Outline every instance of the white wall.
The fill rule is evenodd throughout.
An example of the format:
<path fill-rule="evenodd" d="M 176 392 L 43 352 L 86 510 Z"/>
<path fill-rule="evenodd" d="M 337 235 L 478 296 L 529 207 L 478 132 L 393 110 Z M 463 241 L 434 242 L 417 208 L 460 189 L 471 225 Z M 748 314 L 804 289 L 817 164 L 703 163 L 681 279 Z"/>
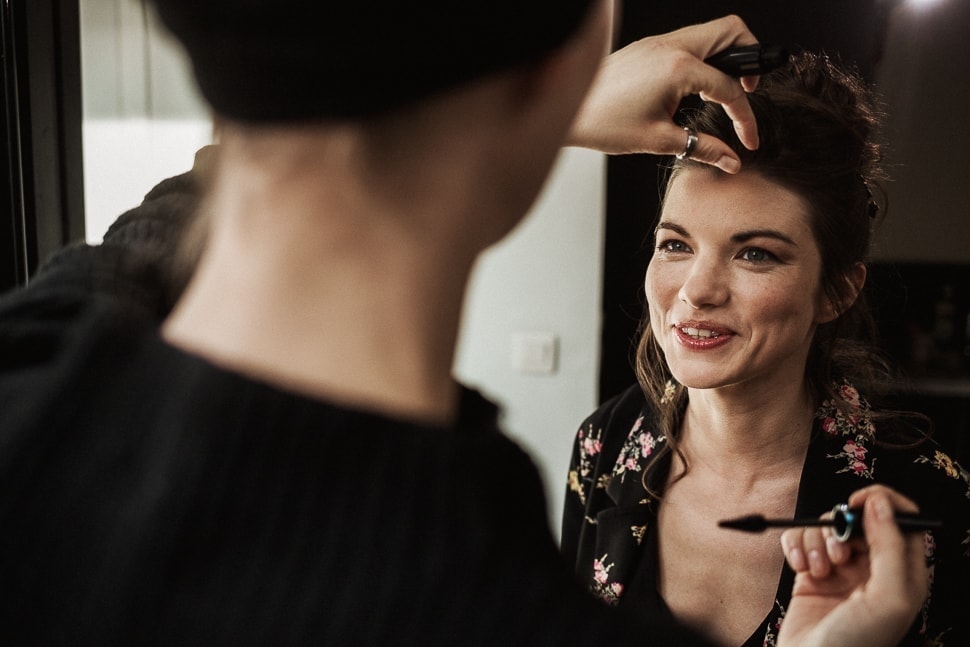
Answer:
<path fill-rule="evenodd" d="M 594 409 L 597 399 L 599 366 L 605 197 L 605 157 L 587 150 L 566 149 L 560 157 L 554 175 L 529 216 L 512 236 L 485 254 L 476 269 L 466 309 L 455 375 L 505 404 L 504 428 L 533 454 L 545 478 L 552 526 L 558 531 L 572 439 L 582 420 Z M 558 341 L 555 371 L 551 374 L 522 373 L 513 365 L 513 347 L 521 333 L 551 333 Z"/>
<path fill-rule="evenodd" d="M 557 533 L 571 441 L 580 421 L 594 409 L 597 395 L 604 205 L 605 165 L 603 155 L 571 148 L 561 154 L 553 177 L 527 220 L 505 241 L 486 253 L 477 266 L 465 310 L 455 375 L 503 404 L 505 429 L 533 454 L 547 484 L 551 524 Z M 190 79 L 185 59 L 138 2 L 131 0 L 81 0 L 82 74 L 84 109 L 85 202 L 89 242 L 97 242 L 117 215 L 141 202 L 145 193 L 160 180 L 191 168 L 194 151 L 211 140 L 210 119 Z M 512 352 L 519 334 L 547 333 L 557 341 L 553 372 L 544 374 L 523 373 L 513 367 Z"/>
<path fill-rule="evenodd" d="M 84 116 L 82 128 L 86 225 L 86 237 L 89 242 L 99 242 L 107 228 L 122 212 L 140 203 L 147 192 L 160 180 L 190 169 L 195 151 L 212 140 L 211 119 L 190 78 L 187 61 L 168 35 L 161 31 L 141 3 L 131 0 L 82 0 L 79 4 L 81 28 L 82 101 Z"/>

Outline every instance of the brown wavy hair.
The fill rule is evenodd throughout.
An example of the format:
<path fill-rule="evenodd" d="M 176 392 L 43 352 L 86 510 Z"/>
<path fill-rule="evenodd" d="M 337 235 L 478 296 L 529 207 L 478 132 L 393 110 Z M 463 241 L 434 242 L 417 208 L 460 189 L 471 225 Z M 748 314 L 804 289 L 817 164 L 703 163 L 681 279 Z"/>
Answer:
<path fill-rule="evenodd" d="M 737 139 L 732 123 L 719 104 L 707 103 L 685 115 L 685 125 L 700 133 L 712 134 L 730 145 L 740 158 L 745 172 L 754 172 L 800 195 L 809 206 L 812 232 L 821 254 L 821 287 L 840 313 L 835 320 L 817 326 L 804 375 L 818 404 L 827 399 L 847 408 L 836 387 L 843 378 L 869 393 L 881 393 L 893 380 L 892 370 L 875 346 L 877 328 L 863 293 L 853 300 L 853 290 L 846 278 L 856 264 L 867 262 L 874 225 L 880 211 L 873 193 L 881 194 L 881 182 L 886 179 L 880 163 L 882 154 L 877 138 L 882 116 L 875 93 L 856 71 L 823 54 L 805 52 L 794 55 L 788 65 L 765 76 L 749 99 L 758 123 L 760 146 L 756 151 L 747 150 Z M 636 354 L 636 375 L 647 399 L 659 410 L 658 431 L 668 438 L 661 451 L 677 453 L 686 468 L 676 478 L 686 475 L 687 463 L 676 441 L 687 403 L 687 389 L 675 382 L 662 351 L 651 331 L 648 311 L 645 307 Z M 673 161 L 669 168 L 664 192 L 684 169 L 701 167 L 718 173 L 699 163 L 686 159 Z M 657 487 L 647 489 L 658 497 Z"/>

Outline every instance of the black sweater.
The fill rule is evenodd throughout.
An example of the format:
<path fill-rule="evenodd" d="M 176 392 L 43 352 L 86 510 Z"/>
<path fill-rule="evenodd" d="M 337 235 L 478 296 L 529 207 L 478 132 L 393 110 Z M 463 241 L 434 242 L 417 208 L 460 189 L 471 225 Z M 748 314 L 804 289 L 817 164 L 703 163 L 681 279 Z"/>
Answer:
<path fill-rule="evenodd" d="M 137 644 L 512 645 L 687 644 L 687 636 L 666 626 L 641 627 L 586 595 L 561 561 L 549 530 L 539 475 L 527 455 L 496 428 L 496 408 L 471 391 L 464 393 L 460 419 L 453 428 L 426 427 L 308 399 L 225 370 L 164 344 L 152 323 L 128 316 L 111 301 L 47 287 L 10 295 L 0 309 L 0 644 Z"/>

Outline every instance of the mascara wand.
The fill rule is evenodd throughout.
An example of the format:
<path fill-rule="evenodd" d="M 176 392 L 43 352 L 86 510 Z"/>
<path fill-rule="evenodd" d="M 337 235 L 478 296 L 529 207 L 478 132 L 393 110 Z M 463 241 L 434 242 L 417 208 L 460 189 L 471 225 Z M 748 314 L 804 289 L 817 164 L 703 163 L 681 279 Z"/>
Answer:
<path fill-rule="evenodd" d="M 832 511 L 832 519 L 807 518 L 785 519 L 769 519 L 761 515 L 755 514 L 733 519 L 718 521 L 719 527 L 749 532 L 761 532 L 770 527 L 833 527 L 835 538 L 843 542 L 850 538 L 863 536 L 862 518 L 863 513 L 861 508 L 850 508 L 845 504 L 837 504 Z M 914 532 L 938 528 L 942 526 L 942 521 L 924 518 L 915 514 L 897 513 L 895 519 L 898 526 L 903 532 Z"/>

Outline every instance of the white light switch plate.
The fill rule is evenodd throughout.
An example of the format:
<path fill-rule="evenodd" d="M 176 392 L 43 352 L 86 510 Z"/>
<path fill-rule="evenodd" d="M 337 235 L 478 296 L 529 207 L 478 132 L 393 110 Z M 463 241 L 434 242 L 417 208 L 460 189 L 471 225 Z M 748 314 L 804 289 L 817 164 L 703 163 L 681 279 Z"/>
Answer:
<path fill-rule="evenodd" d="M 558 337 L 554 333 L 542 332 L 518 332 L 513 334 L 511 359 L 513 369 L 520 373 L 535 375 L 552 375 L 556 373 L 558 360 Z"/>

